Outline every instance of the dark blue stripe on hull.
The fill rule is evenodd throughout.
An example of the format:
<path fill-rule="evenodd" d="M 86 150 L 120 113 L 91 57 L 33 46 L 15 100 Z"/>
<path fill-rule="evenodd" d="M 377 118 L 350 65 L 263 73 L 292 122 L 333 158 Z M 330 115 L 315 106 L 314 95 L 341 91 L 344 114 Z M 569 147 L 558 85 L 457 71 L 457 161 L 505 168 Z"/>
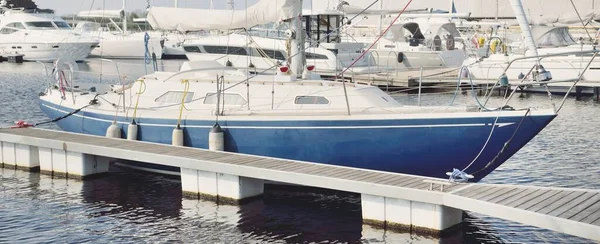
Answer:
<path fill-rule="evenodd" d="M 225 150 L 235 152 L 361 168 L 444 178 L 454 168 L 463 169 L 474 159 L 485 143 L 492 126 L 421 127 L 399 128 L 319 129 L 277 128 L 264 129 L 246 128 L 229 128 L 225 126 L 295 126 L 302 127 L 388 125 L 420 125 L 493 123 L 497 113 L 490 113 L 491 118 L 389 120 L 357 121 L 282 121 L 256 122 L 250 121 L 220 122 L 225 129 Z M 503 163 L 529 141 L 556 116 L 530 116 L 525 119 L 511 143 L 489 168 L 482 170 L 492 159 L 496 157 L 506 141 L 510 138 L 521 121 L 521 117 L 501 118 L 497 123 L 514 123 L 503 127 L 496 127 L 493 136 L 477 161 L 466 172 L 482 171 L 475 175 L 475 181 L 479 180 Z M 140 119 L 139 123 L 156 124 L 169 124 L 173 121 L 173 127 L 145 125 L 139 126 L 138 140 L 170 144 L 175 121 L 158 119 Z M 72 116 L 58 122 L 59 126 L 66 131 L 104 136 L 110 122 Z M 185 135 L 185 145 L 200 148 L 207 148 L 209 128 L 184 127 Z M 80 111 L 80 115 L 111 120 L 108 116 Z M 211 126 L 215 121 L 186 121 L 187 124 Z M 43 110 L 51 117 L 64 115 L 42 105 Z M 72 110 L 51 104 L 45 104 L 66 111 Z M 127 134 L 127 124 L 121 124 L 123 132 Z"/>

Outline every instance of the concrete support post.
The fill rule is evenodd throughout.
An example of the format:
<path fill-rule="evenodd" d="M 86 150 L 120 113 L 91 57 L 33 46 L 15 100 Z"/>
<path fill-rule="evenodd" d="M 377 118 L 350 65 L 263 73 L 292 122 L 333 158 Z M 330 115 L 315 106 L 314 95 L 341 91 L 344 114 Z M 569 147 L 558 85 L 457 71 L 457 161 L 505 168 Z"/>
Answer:
<path fill-rule="evenodd" d="M 264 190 L 264 180 L 212 172 L 197 170 L 181 168 L 181 181 L 183 194 L 188 197 L 208 199 L 216 201 L 220 203 L 233 204 L 240 204 L 262 195 Z"/>
<path fill-rule="evenodd" d="M 412 230 L 416 232 L 425 233 L 436 235 L 452 230 L 456 226 L 462 223 L 462 217 L 463 211 L 461 210 L 439 205 L 414 201 L 362 194 L 361 201 L 363 221 L 365 224 L 400 230 Z"/>
<path fill-rule="evenodd" d="M 37 147 L 33 146 L 5 142 L 0 143 L 0 154 L 2 162 L 3 167 L 15 168 L 27 171 L 35 171 L 39 170 L 39 160 L 38 151 Z"/>
<path fill-rule="evenodd" d="M 107 172 L 109 167 L 110 158 L 85 154 L 72 152 L 66 150 L 45 148 L 39 148 L 39 164 L 41 173 L 62 177 L 78 179 L 83 179 L 93 175 Z"/>

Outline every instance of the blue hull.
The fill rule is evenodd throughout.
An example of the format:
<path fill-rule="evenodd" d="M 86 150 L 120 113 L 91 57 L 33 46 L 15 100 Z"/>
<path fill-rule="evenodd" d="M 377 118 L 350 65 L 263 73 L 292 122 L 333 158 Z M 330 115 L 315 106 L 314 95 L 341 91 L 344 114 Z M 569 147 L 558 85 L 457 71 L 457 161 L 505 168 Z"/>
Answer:
<path fill-rule="evenodd" d="M 466 118 L 371 120 L 349 121 L 344 120 L 332 121 L 224 121 L 218 122 L 225 131 L 225 150 L 227 151 L 336 165 L 443 178 L 447 178 L 446 172 L 451 172 L 453 168 L 463 169 L 473 160 L 480 151 L 489 135 L 497 113 L 490 111 L 490 116 L 485 118 Z M 503 163 L 542 130 L 556 115 L 529 116 L 523 120 L 521 125 L 508 147 L 498 156 L 500 150 L 513 134 L 521 121 L 521 117 L 500 118 L 498 123 L 510 123 L 509 125 L 496 127 L 491 139 L 479 158 L 466 172 L 475 173 L 473 181 L 478 181 Z M 65 131 L 103 136 L 114 117 L 107 115 L 82 111 L 57 123 Z M 176 124 L 176 120 L 164 119 L 148 119 L 140 118 L 138 122 L 138 140 L 171 144 L 172 131 Z M 182 122 L 185 135 L 184 143 L 187 147 L 208 148 L 208 133 L 215 121 L 186 120 Z M 61 116 L 73 109 L 41 101 L 41 108 L 51 119 Z M 127 134 L 128 119 L 121 116 L 118 120 L 123 132 Z M 485 167 L 494 157 L 498 157 L 491 166 Z"/>

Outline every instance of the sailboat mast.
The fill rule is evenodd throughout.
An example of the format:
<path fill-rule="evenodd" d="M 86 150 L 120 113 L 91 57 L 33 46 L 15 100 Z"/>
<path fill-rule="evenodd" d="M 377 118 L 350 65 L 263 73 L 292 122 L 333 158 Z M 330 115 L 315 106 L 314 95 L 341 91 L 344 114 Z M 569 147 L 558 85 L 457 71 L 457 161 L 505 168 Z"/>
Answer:
<path fill-rule="evenodd" d="M 378 29 L 378 34 L 379 36 L 382 32 L 383 18 L 385 17 L 382 15 L 379 16 Z M 380 4 L 379 9 L 382 10 L 383 10 L 383 0 L 379 0 Z"/>
<path fill-rule="evenodd" d="M 293 9 L 297 9 L 300 14 L 296 16 L 290 20 L 290 29 L 295 35 L 291 40 L 290 47 L 291 63 L 290 67 L 289 67 L 293 75 L 295 75 L 300 78 L 302 75 L 305 63 L 304 44 L 304 35 L 302 26 L 302 0 L 297 0 L 299 1 L 294 1 Z"/>
<path fill-rule="evenodd" d="M 535 44 L 529 24 L 522 4 L 520 0 L 510 0 L 511 7 L 512 7 L 521 30 L 526 46 L 527 50 L 525 54 L 527 56 L 538 56 L 537 48 Z"/>
<path fill-rule="evenodd" d="M 123 32 L 126 33 L 127 31 L 127 17 L 126 4 L 126 0 L 123 0 L 123 10 L 124 14 L 123 21 Z"/>

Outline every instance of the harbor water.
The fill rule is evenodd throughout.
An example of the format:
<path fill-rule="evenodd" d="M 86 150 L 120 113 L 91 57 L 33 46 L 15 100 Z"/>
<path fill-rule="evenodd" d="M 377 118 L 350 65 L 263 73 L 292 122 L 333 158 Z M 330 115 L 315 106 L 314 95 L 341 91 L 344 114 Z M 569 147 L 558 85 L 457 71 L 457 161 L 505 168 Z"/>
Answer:
<path fill-rule="evenodd" d="M 219 205 L 210 201 L 182 199 L 179 178 L 145 173 L 111 166 L 111 173 L 84 181 L 70 180 L 10 169 L 0 169 L 0 243 L 270 243 L 594 243 L 589 240 L 473 213 L 465 213 L 465 224 L 457 233 L 440 238 L 412 233 L 378 229 L 362 224 L 360 198 L 358 194 L 293 187 L 267 187 L 263 198 L 241 206 Z M 558 117 L 536 137 L 509 160 L 481 182 L 496 183 L 600 189 L 600 104 L 589 98 L 579 100 L 568 98 Z M 8 127 L 18 120 L 41 122 L 49 119 L 38 107 L 38 95 L 51 80 L 46 75 L 40 63 L 0 64 L 0 127 Z M 113 64 L 96 61 L 79 64 L 79 80 L 114 83 L 119 82 Z M 562 97 L 554 95 L 551 100 L 546 94 L 517 94 L 510 103 L 513 107 L 551 107 L 552 103 L 559 104 Z M 150 64 L 144 68 L 143 61 L 124 61 L 119 66 L 119 76 L 130 82 L 153 68 Z M 423 105 L 448 105 L 455 98 L 453 93 L 423 94 L 421 101 Z M 417 105 L 417 94 L 395 93 L 396 100 L 409 105 Z M 456 95 L 454 105 L 475 105 L 470 93 Z M 159 61 L 159 69 L 172 71 L 177 70 L 182 61 Z M 106 75 L 100 76 L 84 73 L 88 71 L 103 71 Z M 499 104 L 502 98 L 494 97 L 490 103 Z M 60 129 L 50 123 L 43 128 Z M 470 145 L 477 148 L 484 145 Z"/>

